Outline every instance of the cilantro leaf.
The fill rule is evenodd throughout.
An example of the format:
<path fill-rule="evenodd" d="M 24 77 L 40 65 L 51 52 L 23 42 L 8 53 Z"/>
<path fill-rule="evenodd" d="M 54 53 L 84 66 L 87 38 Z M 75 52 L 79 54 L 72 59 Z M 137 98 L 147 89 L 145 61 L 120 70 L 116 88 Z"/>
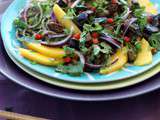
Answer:
<path fill-rule="evenodd" d="M 150 45 L 158 50 L 160 50 L 160 32 L 158 33 L 156 33 L 152 34 L 150 38 L 149 37 L 149 41 Z"/>
<path fill-rule="evenodd" d="M 18 28 L 24 29 L 27 28 L 27 24 L 18 18 L 14 20 L 14 25 Z"/>
<path fill-rule="evenodd" d="M 104 42 L 101 42 L 100 45 L 102 48 L 101 47 L 101 52 L 105 54 L 109 54 L 112 53 L 112 49 L 111 46 L 110 46 Z"/>
<path fill-rule="evenodd" d="M 56 71 L 59 72 L 72 75 L 73 76 L 80 76 L 83 72 L 84 65 L 81 63 L 79 62 L 75 65 L 71 65 L 73 64 L 67 65 L 61 65 L 57 67 Z"/>
<path fill-rule="evenodd" d="M 67 56 L 74 57 L 75 53 L 75 51 L 74 53 L 75 49 L 67 46 L 64 46 L 63 48 L 65 52 L 67 55 Z"/>
<path fill-rule="evenodd" d="M 69 8 L 67 11 L 66 16 L 65 14 L 64 18 L 69 19 L 74 19 L 76 17 L 76 13 L 74 8 Z"/>
<path fill-rule="evenodd" d="M 99 54 L 101 52 L 101 48 L 97 45 L 93 45 L 93 52 L 95 56 Z"/>
<path fill-rule="evenodd" d="M 88 24 L 84 24 L 83 29 L 83 30 L 88 32 L 99 31 L 103 30 L 103 27 L 98 23 L 96 23 L 92 25 Z"/>
<path fill-rule="evenodd" d="M 137 8 L 133 10 L 134 15 L 137 19 L 137 22 L 141 29 L 142 30 L 143 30 L 147 23 L 147 16 L 145 14 L 145 7 L 139 7 L 141 8 Z"/>
<path fill-rule="evenodd" d="M 86 53 L 88 50 L 85 45 L 86 41 L 86 37 L 88 32 L 84 31 L 85 32 L 82 32 L 80 40 L 80 50 L 84 53 Z"/>

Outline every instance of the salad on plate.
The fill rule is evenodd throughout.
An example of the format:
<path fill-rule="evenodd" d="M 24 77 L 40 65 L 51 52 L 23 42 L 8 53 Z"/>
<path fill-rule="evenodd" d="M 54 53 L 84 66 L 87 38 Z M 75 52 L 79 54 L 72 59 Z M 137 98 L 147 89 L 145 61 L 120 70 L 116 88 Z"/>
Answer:
<path fill-rule="evenodd" d="M 27 5 L 20 13 L 20 14 L 14 21 L 14 25 L 16 29 L 16 38 L 24 45 L 18 49 L 21 55 L 25 58 L 32 61 L 33 64 L 39 64 L 56 67 L 56 71 L 59 72 L 75 76 L 80 76 L 84 72 L 96 72 L 100 74 L 108 74 L 120 70 L 125 64 L 132 64 L 136 66 L 144 66 L 152 63 L 153 57 L 160 49 L 160 15 L 153 6 L 150 12 L 136 0 L 88 0 L 31 0 Z"/>

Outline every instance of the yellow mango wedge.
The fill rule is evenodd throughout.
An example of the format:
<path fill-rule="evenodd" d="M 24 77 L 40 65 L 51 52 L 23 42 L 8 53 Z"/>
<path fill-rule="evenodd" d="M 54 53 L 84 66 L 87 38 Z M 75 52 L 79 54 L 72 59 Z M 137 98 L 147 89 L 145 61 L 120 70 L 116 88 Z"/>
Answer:
<path fill-rule="evenodd" d="M 46 56 L 53 58 L 63 58 L 65 55 L 65 51 L 61 48 L 56 48 L 40 45 L 42 44 L 29 42 L 24 41 L 23 43 L 25 47 L 26 45 L 26 49 L 27 48 L 31 50 L 39 53 Z"/>
<path fill-rule="evenodd" d="M 127 51 L 127 47 L 123 47 L 123 48 L 117 50 L 117 52 L 112 56 L 111 57 L 109 61 L 111 61 L 108 63 L 112 63 L 114 64 L 112 64 L 109 66 L 100 70 L 100 74 L 108 74 L 116 71 L 120 69 L 126 64 L 128 60 Z M 113 63 L 115 60 L 117 60 L 115 63 Z"/>
<path fill-rule="evenodd" d="M 146 8 L 146 12 L 153 14 L 157 14 L 158 12 L 156 7 L 155 9 L 155 7 L 151 2 L 150 0 L 138 0 L 138 2 L 139 2 L 141 6 L 145 6 Z"/>
<path fill-rule="evenodd" d="M 146 8 L 146 12 L 149 13 L 154 14 L 154 15 L 158 14 L 158 11 L 156 7 L 155 9 L 155 7 L 151 2 L 150 0 L 136 0 L 139 2 L 140 6 L 144 6 Z M 128 0 L 128 3 L 131 4 L 131 0 Z"/>
<path fill-rule="evenodd" d="M 141 48 L 141 52 L 140 50 L 139 52 L 135 61 L 134 60 L 134 65 L 139 66 L 143 66 L 149 64 L 153 63 L 152 62 L 152 58 L 153 56 L 152 55 L 151 48 L 148 42 L 149 41 L 147 41 L 143 38 L 140 42 L 142 50 Z"/>
<path fill-rule="evenodd" d="M 80 29 L 74 24 L 72 20 L 65 18 L 66 14 L 63 10 L 64 9 L 60 9 L 62 8 L 58 5 L 56 3 L 53 8 L 53 11 L 59 23 L 67 29 L 70 30 L 72 29 L 73 31 L 73 33 L 81 33 Z"/>
<path fill-rule="evenodd" d="M 48 66 L 56 66 L 63 63 L 63 60 L 61 59 L 57 59 L 59 60 L 52 58 L 48 57 L 40 54 L 27 49 L 21 48 L 19 48 L 19 51 L 21 55 L 25 58 L 40 64 Z"/>

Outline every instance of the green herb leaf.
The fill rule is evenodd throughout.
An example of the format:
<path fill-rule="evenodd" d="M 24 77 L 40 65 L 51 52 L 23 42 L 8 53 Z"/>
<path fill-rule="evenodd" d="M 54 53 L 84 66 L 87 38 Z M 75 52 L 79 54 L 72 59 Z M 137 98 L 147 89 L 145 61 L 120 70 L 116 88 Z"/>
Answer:
<path fill-rule="evenodd" d="M 98 23 L 96 23 L 92 25 L 88 24 L 84 24 L 83 29 L 85 30 L 83 31 L 91 32 L 95 31 L 99 31 L 103 30 L 103 27 Z"/>
<path fill-rule="evenodd" d="M 126 0 L 119 0 L 121 4 L 125 5 L 129 5 L 128 4 Z"/>
<path fill-rule="evenodd" d="M 104 42 L 101 42 L 100 45 L 102 48 L 101 47 L 101 52 L 105 54 L 109 54 L 112 53 L 112 49 L 111 46 L 110 46 Z"/>
<path fill-rule="evenodd" d="M 95 56 L 99 54 L 101 52 L 101 48 L 97 45 L 93 45 L 93 52 Z"/>
<path fill-rule="evenodd" d="M 14 20 L 14 25 L 18 28 L 24 29 L 27 28 L 27 24 L 18 18 Z"/>
<path fill-rule="evenodd" d="M 76 50 L 67 46 L 64 46 L 63 48 L 66 54 L 66 56 L 74 57 L 75 53 L 74 51 Z"/>
<path fill-rule="evenodd" d="M 81 63 L 79 62 L 75 65 L 71 65 L 73 64 L 67 65 L 61 65 L 57 67 L 56 71 L 59 72 L 69 74 L 73 76 L 80 76 L 83 72 L 84 65 Z"/>
<path fill-rule="evenodd" d="M 80 40 L 80 49 L 82 53 L 83 51 L 84 55 L 88 50 L 85 46 L 86 41 L 86 37 L 88 32 L 84 31 L 85 32 L 82 32 Z"/>
<path fill-rule="evenodd" d="M 142 30 L 143 30 L 147 23 L 147 16 L 145 14 L 145 7 L 142 7 L 138 8 L 134 10 L 133 11 L 134 14 L 137 19 L 137 22 L 141 29 Z"/>
<path fill-rule="evenodd" d="M 65 14 L 64 18 L 69 19 L 74 19 L 76 16 L 75 9 L 73 8 L 69 8 L 67 11 L 66 16 Z"/>
<path fill-rule="evenodd" d="M 152 34 L 150 38 L 149 37 L 149 41 L 150 45 L 158 50 L 160 50 L 160 32 L 158 33 Z"/>

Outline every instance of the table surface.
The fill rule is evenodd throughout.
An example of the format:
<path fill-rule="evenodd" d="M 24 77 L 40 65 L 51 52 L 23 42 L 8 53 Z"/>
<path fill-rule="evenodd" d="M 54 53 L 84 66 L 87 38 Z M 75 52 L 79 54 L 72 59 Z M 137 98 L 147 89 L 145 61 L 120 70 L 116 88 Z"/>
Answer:
<path fill-rule="evenodd" d="M 58 99 L 49 97 L 32 91 L 22 87 L 12 82 L 6 78 L 4 76 L 0 75 L 0 109 L 11 109 L 16 112 L 26 114 L 33 115 L 41 117 L 43 117 L 54 120 L 159 120 L 160 116 L 160 90 L 155 91 L 148 94 L 132 98 L 122 100 L 105 102 L 97 102 L 99 103 L 91 102 L 76 102 Z M 3 13 L 5 9 L 12 0 L 0 0 L 0 14 L 2 14 Z"/>

